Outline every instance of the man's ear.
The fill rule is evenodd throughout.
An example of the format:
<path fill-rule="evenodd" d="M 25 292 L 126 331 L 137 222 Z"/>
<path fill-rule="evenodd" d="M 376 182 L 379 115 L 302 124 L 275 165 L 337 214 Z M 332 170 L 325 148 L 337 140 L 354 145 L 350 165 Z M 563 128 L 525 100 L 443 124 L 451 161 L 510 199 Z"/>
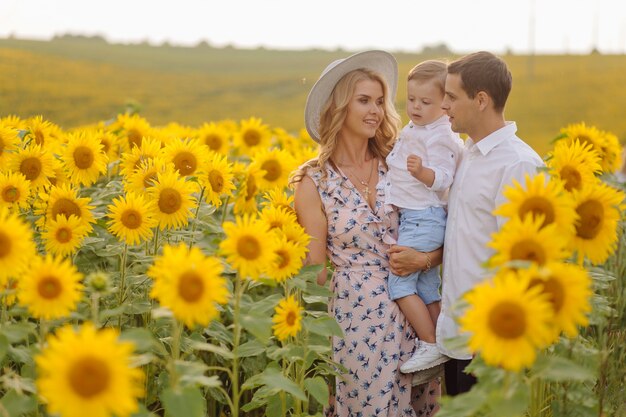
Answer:
<path fill-rule="evenodd" d="M 476 99 L 478 104 L 481 111 L 485 110 L 491 103 L 491 97 L 484 91 L 479 91 L 476 95 Z"/>

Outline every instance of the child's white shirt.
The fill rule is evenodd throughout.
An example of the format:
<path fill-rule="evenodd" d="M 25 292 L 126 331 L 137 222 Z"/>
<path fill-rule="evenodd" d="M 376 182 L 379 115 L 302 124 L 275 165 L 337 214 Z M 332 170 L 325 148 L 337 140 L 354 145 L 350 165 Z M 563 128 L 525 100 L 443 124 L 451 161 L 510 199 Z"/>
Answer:
<path fill-rule="evenodd" d="M 388 166 L 387 181 L 385 185 L 385 195 L 386 203 L 395 205 L 400 208 L 405 208 L 418 210 L 430 207 L 445 207 L 447 202 L 447 191 L 452 183 L 463 145 L 462 141 L 458 135 L 451 130 L 449 119 L 446 114 L 431 123 L 420 127 L 410 121 L 402 130 L 392 150 L 386 159 Z M 423 166 L 433 170 L 435 177 L 432 186 L 428 187 L 409 173 L 407 169 L 407 157 L 412 154 L 419 156 L 422 160 Z"/>

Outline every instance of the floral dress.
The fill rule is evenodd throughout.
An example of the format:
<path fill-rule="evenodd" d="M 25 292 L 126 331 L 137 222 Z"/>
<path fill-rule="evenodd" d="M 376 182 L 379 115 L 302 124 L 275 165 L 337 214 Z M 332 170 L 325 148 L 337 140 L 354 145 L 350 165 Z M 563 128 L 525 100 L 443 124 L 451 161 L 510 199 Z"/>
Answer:
<path fill-rule="evenodd" d="M 327 411 L 328 416 L 346 417 L 359 416 L 432 416 L 438 407 L 436 401 L 440 391 L 438 379 L 417 387 L 411 387 L 412 376 L 400 373 L 399 366 L 411 357 L 414 347 L 414 332 L 396 304 L 389 298 L 387 280 L 389 272 L 387 251 L 390 245 L 396 243 L 398 217 L 392 206 L 384 204 L 384 189 L 386 169 L 379 160 L 375 206 L 373 210 L 346 176 L 334 170 L 327 163 L 327 177 L 323 179 L 320 169 L 309 169 L 307 174 L 317 185 L 328 221 L 327 254 L 335 269 L 330 283 L 334 296 L 329 305 L 329 312 L 334 316 L 345 334 L 343 338 L 333 337 L 334 360 L 346 368 L 348 372 L 336 381 L 336 394 Z"/>

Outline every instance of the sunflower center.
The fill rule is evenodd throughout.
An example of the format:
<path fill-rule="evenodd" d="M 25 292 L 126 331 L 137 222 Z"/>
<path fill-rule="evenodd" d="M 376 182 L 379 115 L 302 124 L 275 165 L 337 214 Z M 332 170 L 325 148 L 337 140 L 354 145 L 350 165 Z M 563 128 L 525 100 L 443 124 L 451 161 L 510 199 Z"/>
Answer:
<path fill-rule="evenodd" d="M 61 198 L 54 203 L 51 211 L 52 215 L 52 219 L 55 220 L 59 214 L 69 219 L 70 215 L 74 215 L 80 218 L 81 216 L 81 211 L 79 206 L 75 202 L 70 199 L 66 198 Z"/>
<path fill-rule="evenodd" d="M 178 285 L 178 292 L 181 297 L 187 302 L 193 303 L 198 301 L 202 296 L 204 292 L 204 284 L 200 276 L 194 271 L 187 271 L 182 274 L 179 280 Z"/>
<path fill-rule="evenodd" d="M 221 193 L 223 189 L 224 183 L 224 179 L 221 172 L 217 170 L 211 170 L 208 176 L 208 179 L 210 184 L 213 191 L 217 193 Z"/>
<path fill-rule="evenodd" d="M 101 137 L 100 142 L 103 146 L 103 151 L 104 153 L 108 153 L 109 149 L 110 149 L 111 145 L 108 139 L 104 138 L 102 138 Z"/>
<path fill-rule="evenodd" d="M 142 140 L 142 133 L 135 129 L 131 129 L 127 131 L 128 140 L 129 144 L 132 150 L 133 145 L 139 147 L 141 146 Z"/>
<path fill-rule="evenodd" d="M 266 171 L 264 178 L 268 181 L 272 182 L 280 178 L 282 172 L 282 168 L 279 162 L 275 160 L 269 160 L 262 163 L 261 169 Z"/>
<path fill-rule="evenodd" d="M 140 227 L 142 223 L 142 216 L 140 212 L 134 209 L 127 209 L 122 213 L 121 217 L 121 221 L 124 226 L 129 229 L 136 229 Z"/>
<path fill-rule="evenodd" d="M 12 203 L 16 202 L 19 199 L 20 195 L 19 189 L 12 185 L 7 185 L 2 191 L 2 198 L 5 202 Z"/>
<path fill-rule="evenodd" d="M 196 171 L 197 165 L 197 161 L 195 155 L 190 152 L 184 151 L 179 153 L 173 158 L 173 162 L 176 168 L 180 174 L 185 176 L 191 174 Z"/>
<path fill-rule="evenodd" d="M 45 137 L 42 131 L 41 130 L 37 130 L 34 132 L 35 140 L 36 144 L 41 145 L 43 146 L 45 139 Z"/>
<path fill-rule="evenodd" d="M 248 260 L 254 260 L 258 258 L 261 254 L 261 246 L 259 240 L 252 236 L 243 236 L 238 240 L 237 245 L 237 251 L 239 255 Z"/>
<path fill-rule="evenodd" d="M 46 276 L 40 280 L 37 287 L 39 295 L 43 298 L 49 300 L 56 299 L 62 291 L 62 286 L 60 280 L 55 276 Z"/>
<path fill-rule="evenodd" d="M 278 256 L 279 260 L 278 269 L 282 269 L 288 266 L 290 262 L 290 257 L 288 252 L 284 250 L 275 251 Z"/>
<path fill-rule="evenodd" d="M 5 232 L 1 231 L 0 232 L 0 259 L 4 258 L 6 256 L 11 253 L 12 242 L 10 238 Z"/>
<path fill-rule="evenodd" d="M 108 365 L 101 359 L 93 357 L 84 357 L 73 364 L 70 369 L 68 375 L 70 385 L 76 394 L 84 398 L 91 398 L 103 392 L 109 387 L 111 380 L 111 371 Z"/>
<path fill-rule="evenodd" d="M 206 136 L 205 137 L 205 143 L 210 149 L 214 151 L 218 151 L 221 148 L 222 144 L 222 140 L 219 135 L 211 134 Z"/>
<path fill-rule="evenodd" d="M 75 150 L 73 154 L 74 161 L 76 165 L 79 169 L 86 169 L 90 168 L 93 164 L 94 160 L 94 156 L 93 152 L 89 147 L 83 146 L 78 146 Z"/>
<path fill-rule="evenodd" d="M 555 218 L 553 205 L 546 199 L 542 197 L 532 197 L 525 200 L 521 206 L 519 210 L 520 218 L 524 218 L 525 214 L 531 213 L 535 219 L 539 215 L 543 215 L 544 219 L 543 223 L 541 227 L 544 227 L 549 224 L 553 223 Z"/>
<path fill-rule="evenodd" d="M 256 146 L 260 143 L 261 139 L 261 136 L 259 132 L 255 130 L 248 130 L 244 133 L 243 137 L 243 141 L 247 144 L 246 145 L 250 147 Z"/>
<path fill-rule="evenodd" d="M 576 211 L 580 217 L 580 220 L 576 226 L 577 236 L 584 239 L 592 239 L 596 237 L 601 230 L 604 216 L 604 209 L 601 203 L 595 200 L 590 200 L 584 202 L 577 207 Z"/>
<path fill-rule="evenodd" d="M 161 191 L 159 198 L 158 204 L 160 211 L 166 214 L 171 214 L 177 212 L 182 206 L 182 197 L 180 193 L 176 190 L 172 188 L 166 188 Z"/>
<path fill-rule="evenodd" d="M 560 171 L 560 175 L 561 179 L 565 181 L 564 187 L 567 191 L 571 191 L 574 189 L 580 189 L 582 185 L 582 179 L 581 175 L 579 171 L 573 167 L 569 166 L 564 166 Z"/>
<path fill-rule="evenodd" d="M 154 182 L 158 179 L 157 177 L 157 173 L 155 172 L 150 172 L 145 175 L 143 180 L 144 188 L 148 188 L 154 185 Z"/>
<path fill-rule="evenodd" d="M 246 181 L 246 193 L 245 200 L 248 201 L 250 200 L 256 195 L 257 189 L 256 183 L 254 177 L 251 175 L 249 175 Z"/>
<path fill-rule="evenodd" d="M 59 228 L 56 232 L 55 237 L 58 242 L 62 243 L 66 243 L 70 241 L 72 237 L 72 233 L 71 229 L 67 228 Z"/>
<path fill-rule="evenodd" d="M 559 313 L 564 303 L 565 295 L 565 291 L 562 285 L 558 280 L 551 278 L 547 279 L 549 280 L 535 279 L 531 280 L 529 287 L 533 287 L 537 285 L 542 285 L 543 287 L 542 292 L 548 296 L 548 300 L 550 301 L 555 313 Z"/>
<path fill-rule="evenodd" d="M 289 311 L 286 316 L 285 321 L 288 326 L 291 327 L 295 325 L 297 317 L 294 311 Z"/>
<path fill-rule="evenodd" d="M 510 252 L 511 260 L 518 260 L 534 262 L 540 265 L 544 265 L 546 258 L 543 248 L 539 245 L 534 240 L 530 239 L 525 239 L 515 243 L 512 247 Z"/>
<path fill-rule="evenodd" d="M 30 157 L 23 160 L 20 165 L 20 171 L 28 180 L 32 181 L 38 178 L 41 172 L 42 168 L 42 163 L 38 158 L 34 157 Z"/>
<path fill-rule="evenodd" d="M 506 339 L 513 339 L 522 336 L 526 329 L 526 317 L 523 309 L 518 304 L 506 301 L 504 301 L 493 307 L 488 317 L 488 324 L 490 328 L 498 337 Z"/>

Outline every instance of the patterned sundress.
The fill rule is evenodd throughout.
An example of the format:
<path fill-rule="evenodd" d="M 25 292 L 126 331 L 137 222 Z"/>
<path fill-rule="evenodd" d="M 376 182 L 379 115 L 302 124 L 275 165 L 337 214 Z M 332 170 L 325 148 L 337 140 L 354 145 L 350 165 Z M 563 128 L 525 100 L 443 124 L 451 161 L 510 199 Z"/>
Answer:
<path fill-rule="evenodd" d="M 411 356 L 415 347 L 414 338 L 415 334 L 395 302 L 389 298 L 387 280 L 389 272 L 387 250 L 397 237 L 398 217 L 392 206 L 384 204 L 385 166 L 379 160 L 375 206 L 373 210 L 348 178 L 327 165 L 327 176 L 323 181 L 320 169 L 309 169 L 307 173 L 317 186 L 328 221 L 327 254 L 335 268 L 330 283 L 334 296 L 329 305 L 329 312 L 334 315 L 344 333 L 344 338 L 333 337 L 333 358 L 349 371 L 336 381 L 336 395 L 327 410 L 327 415 L 340 417 L 399 416 L 432 416 L 437 409 L 437 398 L 440 393 L 440 381 L 437 379 L 417 387 L 411 387 L 412 376 L 402 374 L 398 367 Z"/>

